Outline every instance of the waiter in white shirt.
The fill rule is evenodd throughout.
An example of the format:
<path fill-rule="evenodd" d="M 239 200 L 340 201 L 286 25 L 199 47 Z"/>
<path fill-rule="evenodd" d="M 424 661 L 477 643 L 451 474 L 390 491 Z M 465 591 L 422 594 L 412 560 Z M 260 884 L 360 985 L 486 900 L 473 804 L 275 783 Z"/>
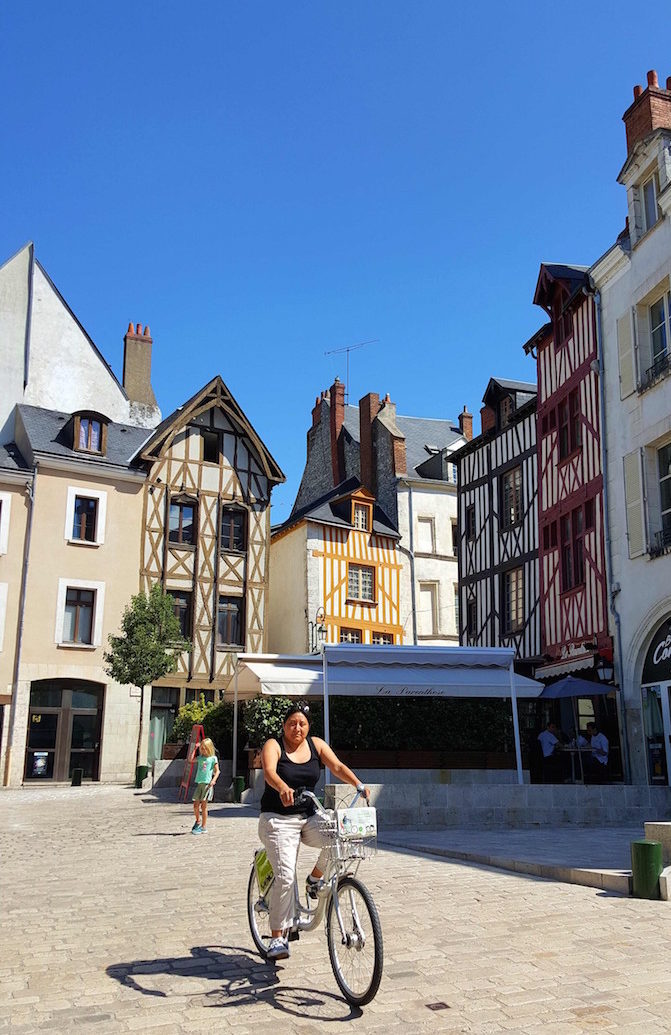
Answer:
<path fill-rule="evenodd" d="M 558 729 L 554 722 L 548 721 L 545 729 L 539 734 L 537 738 L 542 750 L 543 760 L 543 783 L 554 783 L 559 779 L 561 766 L 561 761 L 558 755 L 559 739 L 557 735 Z"/>
<path fill-rule="evenodd" d="M 588 722 L 586 729 L 587 734 L 590 740 L 591 756 L 587 759 L 589 775 L 597 780 L 598 783 L 607 780 L 609 748 L 609 743 L 607 738 L 604 733 L 599 732 L 595 722 Z"/>

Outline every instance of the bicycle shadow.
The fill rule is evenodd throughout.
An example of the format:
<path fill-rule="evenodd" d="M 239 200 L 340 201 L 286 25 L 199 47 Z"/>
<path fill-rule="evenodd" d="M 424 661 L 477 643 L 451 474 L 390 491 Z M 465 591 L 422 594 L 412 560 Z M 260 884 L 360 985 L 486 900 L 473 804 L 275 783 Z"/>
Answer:
<path fill-rule="evenodd" d="M 112 964 L 106 968 L 107 975 L 126 987 L 145 995 L 163 998 L 188 996 L 194 1000 L 205 999 L 207 1008 L 237 1008 L 265 1003 L 273 1009 L 291 1016 L 329 1023 L 350 1021 L 363 1016 L 362 1010 L 351 1006 L 339 995 L 312 988 L 281 984 L 277 965 L 262 960 L 250 950 L 234 946 L 194 946 L 188 956 L 141 960 Z M 211 990 L 188 992 L 189 978 L 197 979 L 201 987 L 203 981 L 213 981 Z"/>

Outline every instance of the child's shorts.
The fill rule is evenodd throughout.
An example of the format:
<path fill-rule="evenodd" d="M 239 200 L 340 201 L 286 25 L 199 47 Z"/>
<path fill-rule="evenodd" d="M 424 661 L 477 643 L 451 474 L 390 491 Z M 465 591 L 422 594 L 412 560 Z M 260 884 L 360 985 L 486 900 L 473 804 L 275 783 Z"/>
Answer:
<path fill-rule="evenodd" d="M 204 801 L 208 802 L 212 800 L 213 794 L 213 790 L 208 783 L 196 783 L 193 799 L 194 802 Z"/>

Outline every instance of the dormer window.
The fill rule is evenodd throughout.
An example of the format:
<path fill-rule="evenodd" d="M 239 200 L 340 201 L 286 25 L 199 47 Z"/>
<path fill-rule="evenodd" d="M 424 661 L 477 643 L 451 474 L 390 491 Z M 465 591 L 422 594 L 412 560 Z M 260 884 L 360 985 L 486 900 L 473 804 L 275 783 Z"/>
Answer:
<path fill-rule="evenodd" d="M 92 413 L 74 414 L 73 437 L 73 448 L 77 451 L 104 455 L 106 451 L 107 437 L 107 422 L 101 415 Z"/>
<path fill-rule="evenodd" d="M 645 233 L 657 223 L 659 216 L 657 201 L 657 194 L 658 194 L 656 173 L 643 183 L 641 189 L 641 202 L 643 225 L 643 232 Z"/>
<path fill-rule="evenodd" d="M 360 503 L 354 501 L 352 511 L 352 523 L 355 529 L 368 532 L 371 527 L 371 509 L 369 505 Z"/>

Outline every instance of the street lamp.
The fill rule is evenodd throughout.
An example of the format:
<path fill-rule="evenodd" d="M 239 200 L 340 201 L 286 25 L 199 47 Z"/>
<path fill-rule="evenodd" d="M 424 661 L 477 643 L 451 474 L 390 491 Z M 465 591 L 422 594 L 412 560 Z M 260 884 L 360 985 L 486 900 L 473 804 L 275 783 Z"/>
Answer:
<path fill-rule="evenodd" d="M 612 683 L 614 672 L 614 666 L 612 661 L 600 656 L 596 665 L 596 674 L 599 681 L 604 684 Z"/>
<path fill-rule="evenodd" d="M 322 644 L 326 642 L 327 632 L 327 628 L 325 622 L 325 612 L 323 607 L 320 607 L 316 613 L 314 621 L 308 621 L 310 644 L 310 653 L 318 653 Z"/>

